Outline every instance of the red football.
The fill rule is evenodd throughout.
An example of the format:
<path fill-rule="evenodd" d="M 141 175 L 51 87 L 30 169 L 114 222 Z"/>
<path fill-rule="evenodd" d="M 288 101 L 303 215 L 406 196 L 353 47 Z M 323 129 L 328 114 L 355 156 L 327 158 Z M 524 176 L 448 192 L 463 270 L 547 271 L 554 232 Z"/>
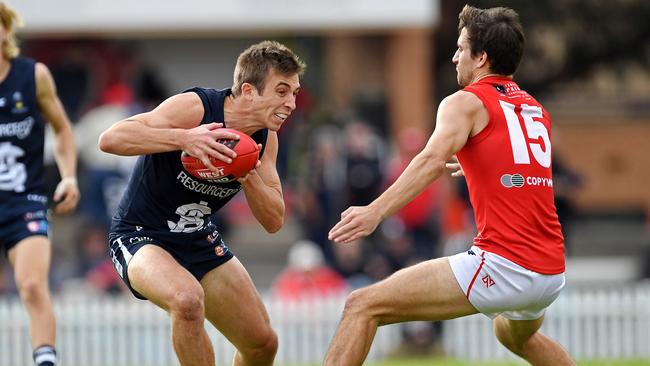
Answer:
<path fill-rule="evenodd" d="M 201 160 L 184 152 L 181 155 L 181 162 L 186 171 L 196 178 L 213 182 L 223 183 L 232 181 L 243 176 L 256 166 L 259 156 L 258 144 L 251 137 L 240 131 L 231 129 L 222 129 L 239 135 L 239 140 L 227 139 L 218 139 L 217 142 L 224 144 L 237 153 L 237 157 L 233 159 L 231 163 L 227 163 L 211 157 L 211 162 L 219 171 L 215 172 L 206 167 Z"/>

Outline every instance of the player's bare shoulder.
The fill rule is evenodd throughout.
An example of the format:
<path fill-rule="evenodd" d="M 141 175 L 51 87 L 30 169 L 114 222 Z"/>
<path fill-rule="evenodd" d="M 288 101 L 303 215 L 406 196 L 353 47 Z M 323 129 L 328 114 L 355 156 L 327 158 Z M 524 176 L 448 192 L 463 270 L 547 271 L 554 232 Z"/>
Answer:
<path fill-rule="evenodd" d="M 480 98 L 473 93 L 464 90 L 460 90 L 448 96 L 441 102 L 441 106 L 447 103 L 451 109 L 456 111 L 461 110 L 465 113 L 472 115 L 478 114 L 481 110 L 486 110 Z"/>
<path fill-rule="evenodd" d="M 49 69 L 45 64 L 40 62 L 35 62 L 35 79 L 37 92 L 37 96 L 40 98 L 53 96 L 56 92 L 56 89 L 52 75 Z"/>
<path fill-rule="evenodd" d="M 138 115 L 137 119 L 149 126 L 154 127 L 190 129 L 199 126 L 204 115 L 205 111 L 201 99 L 196 93 L 189 92 L 174 95 L 168 98 L 151 111 Z M 213 121 L 217 123 L 222 121 Z"/>
<path fill-rule="evenodd" d="M 477 134 L 486 127 L 489 121 L 489 115 L 488 111 L 480 98 L 473 93 L 464 90 L 460 90 L 443 99 L 440 105 L 440 109 L 444 109 L 438 113 L 447 113 L 454 117 L 454 119 L 464 121 L 472 126 L 470 136 L 473 136 Z"/>

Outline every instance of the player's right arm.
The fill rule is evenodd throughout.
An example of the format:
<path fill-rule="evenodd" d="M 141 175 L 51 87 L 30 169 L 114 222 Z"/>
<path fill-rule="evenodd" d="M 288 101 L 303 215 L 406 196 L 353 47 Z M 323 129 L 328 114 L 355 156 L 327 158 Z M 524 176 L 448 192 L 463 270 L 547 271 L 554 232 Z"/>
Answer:
<path fill-rule="evenodd" d="M 118 155 L 131 156 L 182 150 L 193 156 L 201 159 L 206 166 L 212 166 L 209 161 L 209 156 L 228 162 L 236 155 L 231 149 L 215 140 L 222 138 L 227 139 L 238 139 L 238 135 L 220 130 L 222 123 L 200 124 L 204 114 L 204 109 L 200 97 L 195 93 L 181 93 L 173 96 L 164 101 L 157 107 L 151 111 L 135 115 L 118 122 L 102 133 L 99 139 L 99 147 L 102 151 Z"/>

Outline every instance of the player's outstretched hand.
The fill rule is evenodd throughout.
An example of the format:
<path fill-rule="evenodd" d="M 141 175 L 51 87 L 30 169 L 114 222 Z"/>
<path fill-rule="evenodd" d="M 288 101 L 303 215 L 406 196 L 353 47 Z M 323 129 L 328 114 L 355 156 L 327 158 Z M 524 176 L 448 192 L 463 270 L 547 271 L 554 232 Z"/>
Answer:
<path fill-rule="evenodd" d="M 341 214 L 341 220 L 329 231 L 328 238 L 334 242 L 347 244 L 370 234 L 376 229 L 381 219 L 372 209 L 367 206 L 351 206 Z"/>
<path fill-rule="evenodd" d="M 452 171 L 450 176 L 456 177 L 460 177 L 464 176 L 464 172 L 460 164 L 461 163 L 446 163 L 446 168 Z"/>
<path fill-rule="evenodd" d="M 217 168 L 210 162 L 210 158 L 220 160 L 227 163 L 231 163 L 232 159 L 236 157 L 236 153 L 224 144 L 217 142 L 218 139 L 231 139 L 238 140 L 239 136 L 234 133 L 222 130 L 223 123 L 215 123 L 217 122 L 198 126 L 189 130 L 184 145 L 183 151 L 201 160 L 205 166 L 216 172 Z"/>
<path fill-rule="evenodd" d="M 75 209 L 80 198 L 80 194 L 76 178 L 74 177 L 64 177 L 58 184 L 53 195 L 53 199 L 57 204 L 54 211 L 58 214 L 64 214 L 69 213 Z"/>

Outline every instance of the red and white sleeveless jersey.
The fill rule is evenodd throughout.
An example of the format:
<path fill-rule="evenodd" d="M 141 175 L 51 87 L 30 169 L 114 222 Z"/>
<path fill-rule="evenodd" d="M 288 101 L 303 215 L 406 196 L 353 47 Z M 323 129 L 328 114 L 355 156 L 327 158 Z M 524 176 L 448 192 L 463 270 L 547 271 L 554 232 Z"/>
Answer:
<path fill-rule="evenodd" d="M 551 162 L 551 123 L 549 114 L 538 102 L 509 78 L 499 77 L 487 77 L 463 89 L 478 96 L 489 113 L 489 122 L 481 132 L 470 138 L 457 155 L 465 174 L 478 232 L 473 244 L 484 250 L 500 255 L 530 270 L 544 274 L 556 274 L 564 272 L 565 265 L 564 252 L 564 241 L 554 202 Z"/>

